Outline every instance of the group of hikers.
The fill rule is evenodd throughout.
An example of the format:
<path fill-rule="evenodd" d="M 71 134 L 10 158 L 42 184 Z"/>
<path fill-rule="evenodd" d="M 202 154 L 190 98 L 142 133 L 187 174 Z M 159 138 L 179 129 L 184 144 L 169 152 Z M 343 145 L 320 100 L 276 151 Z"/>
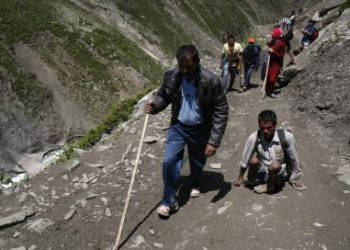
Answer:
<path fill-rule="evenodd" d="M 288 19 L 292 21 L 286 25 L 283 19 L 282 24 L 279 23 L 275 25 L 271 33 L 271 40 L 267 43 L 268 51 L 263 57 L 263 63 L 261 69 L 261 79 L 267 83 L 264 86 L 264 97 L 269 96 L 267 97 L 276 98 L 274 91 L 277 79 L 283 67 L 285 53 L 289 54 L 290 60 L 289 65 L 295 64 L 295 56 L 299 54 L 302 50 L 312 43 L 318 36 L 318 30 L 314 27 L 315 23 L 313 20 L 309 20 L 303 31 L 303 35 L 301 40 L 298 45 L 298 48 L 293 51 L 291 49 L 291 41 L 294 37 L 293 30 L 295 23 L 295 11 L 292 11 Z M 233 90 L 233 86 L 237 75 L 239 76 L 239 85 L 238 92 L 244 92 L 252 87 L 251 80 L 252 73 L 259 70 L 261 51 L 261 47 L 256 42 L 255 38 L 249 38 L 245 48 L 239 43 L 235 41 L 235 37 L 233 34 L 229 34 L 223 47 L 220 63 L 222 82 L 225 94 L 226 93 Z M 241 80 L 242 72 L 244 72 L 244 81 Z"/>
<path fill-rule="evenodd" d="M 231 90 L 237 73 L 244 67 L 244 79 L 243 92 L 251 87 L 250 79 L 252 72 L 258 70 L 260 59 L 260 49 L 253 38 L 248 38 L 248 45 L 244 48 L 235 41 L 234 35 L 229 35 L 223 49 L 220 67 L 222 68 L 222 79 L 201 65 L 198 49 L 193 45 L 183 45 L 176 52 L 177 66 L 165 73 L 163 82 L 161 86 L 146 103 L 144 110 L 146 114 L 157 114 L 171 104 L 171 120 L 166 140 L 162 171 L 164 188 L 162 201 L 156 212 L 162 217 L 168 217 L 179 209 L 176 195 L 181 169 L 183 165 L 184 152 L 186 145 L 187 147 L 192 187 L 189 195 L 193 198 L 199 197 L 201 193 L 201 179 L 207 158 L 215 154 L 220 144 L 225 131 L 229 116 L 228 112 L 227 91 Z M 273 110 L 263 110 L 258 115 L 257 121 L 258 129 L 249 136 L 243 152 L 238 178 L 232 183 L 236 186 L 244 185 L 251 188 L 257 193 L 273 193 L 281 189 L 285 182 L 289 182 L 296 190 L 305 190 L 306 187 L 301 179 L 301 167 L 293 134 L 288 130 L 277 128 L 277 116 Z M 272 38 L 268 45 L 269 64 L 266 79 L 266 95 L 273 97 L 273 90 L 276 79 L 283 64 L 283 59 L 287 42 L 282 33 L 282 28 L 275 26 L 272 32 Z M 302 42 L 304 47 L 309 42 L 305 36 L 309 36 L 309 28 L 306 28 Z"/>

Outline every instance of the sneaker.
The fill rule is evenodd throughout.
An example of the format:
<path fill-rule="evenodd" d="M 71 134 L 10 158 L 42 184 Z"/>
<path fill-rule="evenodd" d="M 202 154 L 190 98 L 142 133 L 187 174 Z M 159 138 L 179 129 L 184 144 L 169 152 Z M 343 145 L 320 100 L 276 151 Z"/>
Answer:
<path fill-rule="evenodd" d="M 160 205 L 157 209 L 157 213 L 161 216 L 165 217 L 169 217 L 171 213 L 176 213 L 174 212 L 178 211 L 179 207 L 177 203 L 174 204 L 174 205 L 170 207 L 165 205 Z"/>
<path fill-rule="evenodd" d="M 258 194 L 267 193 L 267 184 L 260 184 L 262 185 L 258 185 L 254 187 L 254 191 Z"/>
<path fill-rule="evenodd" d="M 246 92 L 247 91 L 247 87 L 245 86 L 242 88 L 243 92 Z"/>
<path fill-rule="evenodd" d="M 200 197 L 201 193 L 199 189 L 200 188 L 194 188 L 191 190 L 190 197 L 192 198 L 196 198 Z"/>
<path fill-rule="evenodd" d="M 276 95 L 274 93 L 270 93 L 268 96 L 271 98 L 276 98 Z"/>

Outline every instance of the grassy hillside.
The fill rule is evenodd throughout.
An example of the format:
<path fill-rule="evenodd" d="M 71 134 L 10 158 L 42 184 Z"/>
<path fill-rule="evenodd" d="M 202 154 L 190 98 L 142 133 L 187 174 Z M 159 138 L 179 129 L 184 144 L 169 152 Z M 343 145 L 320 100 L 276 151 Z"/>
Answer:
<path fill-rule="evenodd" d="M 20 74 L 15 72 L 13 60 L 9 57 L 11 51 L 7 49 L 19 42 L 31 44 L 44 58 L 50 64 L 61 73 L 61 78 L 76 96 L 80 100 L 93 106 L 97 100 L 106 102 L 106 106 L 114 101 L 121 86 L 126 85 L 123 79 L 112 79 L 109 68 L 116 62 L 120 65 L 133 68 L 152 83 L 157 84 L 162 72 L 162 67 L 139 48 L 114 29 L 105 25 L 88 13 L 76 8 L 67 1 L 46 1 L 40 0 L 36 1 L 4 0 L 0 6 L 0 28 L 3 32 L 2 41 L 4 45 L 1 56 L 6 63 L 1 64 L 15 77 L 15 89 L 20 99 L 27 107 L 31 105 L 36 106 L 41 105 L 35 101 L 41 102 L 42 98 L 33 99 L 23 93 L 31 93 L 40 96 L 44 90 L 38 87 L 40 84 L 35 79 L 24 81 Z M 49 49 L 61 47 L 69 57 L 72 63 L 68 68 L 58 68 L 58 62 L 53 59 L 54 51 Z M 69 9 L 77 16 L 79 25 L 63 21 L 58 10 L 62 5 Z M 42 50 L 38 37 L 43 37 L 45 42 L 50 41 L 46 50 Z M 91 89 L 97 86 L 107 100 L 101 100 L 96 98 L 99 94 Z"/>

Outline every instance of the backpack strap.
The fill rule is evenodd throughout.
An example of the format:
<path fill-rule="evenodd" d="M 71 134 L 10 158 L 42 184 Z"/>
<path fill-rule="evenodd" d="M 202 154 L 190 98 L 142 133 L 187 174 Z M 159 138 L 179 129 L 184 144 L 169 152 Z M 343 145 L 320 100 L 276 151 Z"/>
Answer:
<path fill-rule="evenodd" d="M 257 149 L 260 137 L 261 137 L 261 132 L 259 128 L 257 131 L 257 135 L 254 148 L 253 152 L 257 152 Z"/>
<path fill-rule="evenodd" d="M 286 140 L 285 130 L 281 128 L 279 129 L 277 129 L 277 133 L 281 144 L 281 146 L 284 152 L 285 151 L 287 151 L 285 150 L 289 147 L 289 143 L 287 139 Z"/>

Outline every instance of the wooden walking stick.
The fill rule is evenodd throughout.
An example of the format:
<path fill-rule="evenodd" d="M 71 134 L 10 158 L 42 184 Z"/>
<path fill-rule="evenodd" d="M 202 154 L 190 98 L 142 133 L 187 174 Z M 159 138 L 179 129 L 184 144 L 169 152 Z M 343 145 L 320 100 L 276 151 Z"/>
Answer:
<path fill-rule="evenodd" d="M 135 162 L 134 168 L 132 174 L 131 180 L 130 182 L 126 200 L 123 213 L 121 219 L 121 221 L 119 227 L 118 234 L 116 239 L 115 244 L 113 247 L 113 250 L 117 250 L 119 249 L 119 245 L 121 234 L 125 219 L 128 207 L 131 194 L 133 185 L 135 178 L 140 157 L 143 143 L 147 126 L 148 121 L 149 117 L 149 114 L 146 114 L 143 128 L 139 145 L 137 156 Z"/>
<path fill-rule="evenodd" d="M 265 73 L 265 78 L 263 84 L 261 88 L 262 97 L 265 97 L 266 93 L 266 89 L 265 91 L 268 75 L 268 73 L 270 61 L 270 56 L 269 54 Z"/>

